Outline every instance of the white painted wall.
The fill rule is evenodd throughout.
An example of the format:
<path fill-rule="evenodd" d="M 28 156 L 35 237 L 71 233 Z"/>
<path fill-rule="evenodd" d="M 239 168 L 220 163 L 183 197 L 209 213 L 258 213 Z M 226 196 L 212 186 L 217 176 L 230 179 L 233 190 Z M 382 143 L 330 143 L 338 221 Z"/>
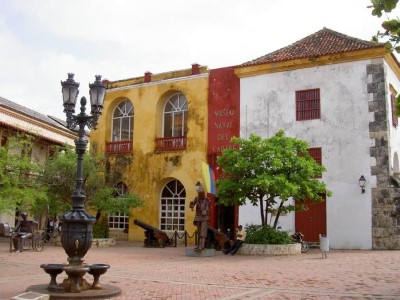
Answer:
<path fill-rule="evenodd" d="M 400 155 L 400 124 L 397 127 L 392 125 L 392 120 L 391 93 L 389 88 L 389 84 L 393 86 L 397 93 L 400 93 L 400 82 L 395 74 L 389 66 L 385 63 L 386 82 L 387 96 L 388 121 L 388 125 L 390 136 L 390 162 L 391 170 L 392 174 L 399 171 L 399 163 L 398 158 Z M 397 153 L 397 159 L 395 159 L 395 153 Z M 399 124 L 400 120 L 399 118 Z"/>
<path fill-rule="evenodd" d="M 372 249 L 371 230 L 371 188 L 375 186 L 375 177 L 370 175 L 371 166 L 376 164 L 370 157 L 370 150 L 373 140 L 369 138 L 369 122 L 373 120 L 373 114 L 368 112 L 368 101 L 373 99 L 367 92 L 367 79 L 366 65 L 372 63 L 368 60 L 344 63 L 262 75 L 240 79 L 241 98 L 241 137 L 248 137 L 251 132 L 267 139 L 281 129 L 285 130 L 287 136 L 295 137 L 307 141 L 311 147 L 322 147 L 322 163 L 327 169 L 322 178 L 333 193 L 332 197 L 327 199 L 327 233 L 332 248 L 343 249 Z M 296 121 L 295 108 L 295 91 L 320 87 L 321 105 L 321 120 Z M 260 220 L 258 207 L 244 206 L 239 208 L 239 224 L 251 223 L 259 224 Z M 280 218 L 282 228 L 294 230 L 294 213 Z M 365 194 L 361 194 L 358 180 L 363 174 L 367 181 Z"/>

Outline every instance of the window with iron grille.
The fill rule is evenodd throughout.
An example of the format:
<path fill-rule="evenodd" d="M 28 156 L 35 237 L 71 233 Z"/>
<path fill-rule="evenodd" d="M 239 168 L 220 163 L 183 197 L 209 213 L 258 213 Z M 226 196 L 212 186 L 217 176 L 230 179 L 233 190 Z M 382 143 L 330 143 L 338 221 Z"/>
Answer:
<path fill-rule="evenodd" d="M 109 228 L 112 229 L 118 229 L 123 230 L 127 228 L 128 228 L 129 220 L 129 216 L 125 214 L 121 213 L 117 213 L 109 216 Z M 125 183 L 121 182 L 116 185 L 116 195 L 114 196 L 122 196 L 128 193 L 128 188 Z"/>
<path fill-rule="evenodd" d="M 322 165 L 322 148 L 318 147 L 320 148 L 309 148 L 308 151 L 312 158 L 320 165 Z M 322 174 L 321 174 L 316 178 L 321 178 L 322 176 Z"/>
<path fill-rule="evenodd" d="M 176 180 L 172 180 L 165 185 L 162 191 L 161 196 L 160 205 L 161 203 L 160 214 L 160 230 L 175 230 L 183 232 L 185 229 L 185 208 L 186 192 L 184 187 L 180 181 Z"/>
<path fill-rule="evenodd" d="M 398 116 L 396 114 L 396 98 L 394 94 L 391 94 L 391 102 L 392 118 L 392 125 L 396 127 L 397 127 L 398 123 Z"/>
<path fill-rule="evenodd" d="M 309 148 L 308 151 L 309 153 L 319 165 L 322 165 L 322 148 L 318 147 L 320 148 Z"/>
<path fill-rule="evenodd" d="M 296 91 L 296 120 L 299 121 L 303 120 L 320 119 L 320 89 L 310 89 L 308 90 Z"/>

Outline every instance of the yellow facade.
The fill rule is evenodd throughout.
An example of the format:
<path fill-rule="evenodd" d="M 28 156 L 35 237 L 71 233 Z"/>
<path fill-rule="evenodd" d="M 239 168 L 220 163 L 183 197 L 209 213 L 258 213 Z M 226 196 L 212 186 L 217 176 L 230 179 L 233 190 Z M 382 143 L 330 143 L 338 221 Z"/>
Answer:
<path fill-rule="evenodd" d="M 109 171 L 109 184 L 114 185 L 121 181 L 125 183 L 131 193 L 139 194 L 144 203 L 144 207 L 131 209 L 132 215 L 129 220 L 129 228 L 128 241 L 144 241 L 144 230 L 132 222 L 137 219 L 160 229 L 160 197 L 165 184 L 171 180 L 179 180 L 184 187 L 186 193 L 185 206 L 185 229 L 190 235 L 196 230 L 192 223 L 195 214 L 189 207 L 189 202 L 196 196 L 195 185 L 198 181 L 202 182 L 201 173 L 201 161 L 207 162 L 207 119 L 208 103 L 208 71 L 207 67 L 201 67 L 199 74 L 192 75 L 192 70 L 190 69 L 153 75 L 150 82 L 145 82 L 145 77 L 109 82 L 105 99 L 103 112 L 96 130 L 91 132 L 91 151 L 103 154 L 106 150 L 105 143 L 111 141 L 113 114 L 116 106 L 124 100 L 129 100 L 133 104 L 134 112 L 133 139 L 132 150 L 126 154 L 109 154 L 108 159 L 110 164 Z M 186 96 L 188 107 L 186 149 L 156 152 L 155 138 L 163 138 L 163 117 L 164 107 L 168 97 L 179 92 Z M 166 231 L 170 237 L 173 231 Z"/>

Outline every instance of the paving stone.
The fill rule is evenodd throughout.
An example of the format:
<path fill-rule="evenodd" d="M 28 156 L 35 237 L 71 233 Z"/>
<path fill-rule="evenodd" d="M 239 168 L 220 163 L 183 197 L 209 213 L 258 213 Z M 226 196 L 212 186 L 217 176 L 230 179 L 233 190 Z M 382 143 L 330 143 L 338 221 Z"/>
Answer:
<path fill-rule="evenodd" d="M 186 250 L 191 247 L 143 248 L 142 243 L 118 242 L 115 246 L 103 248 L 91 248 L 85 257 L 85 263 L 104 263 L 112 266 L 100 279 L 101 283 L 120 287 L 122 292 L 119 296 L 111 298 L 116 300 L 145 299 L 181 300 L 214 299 L 230 300 L 235 299 L 351 299 L 400 299 L 399 273 L 400 267 L 400 251 L 367 251 L 331 250 L 327 258 L 322 260 L 320 249 L 311 249 L 308 253 L 292 256 L 261 256 L 225 255 L 218 250 L 213 257 L 186 257 Z M 28 286 L 49 283 L 50 277 L 39 266 L 44 263 L 66 263 L 67 255 L 61 247 L 48 247 L 41 252 L 27 251 L 20 253 L 10 253 L 6 242 L 0 241 L 0 299 L 5 300 L 24 293 Z M 66 277 L 62 272 L 57 278 L 58 284 Z M 93 277 L 85 275 L 86 281 L 91 282 Z"/>

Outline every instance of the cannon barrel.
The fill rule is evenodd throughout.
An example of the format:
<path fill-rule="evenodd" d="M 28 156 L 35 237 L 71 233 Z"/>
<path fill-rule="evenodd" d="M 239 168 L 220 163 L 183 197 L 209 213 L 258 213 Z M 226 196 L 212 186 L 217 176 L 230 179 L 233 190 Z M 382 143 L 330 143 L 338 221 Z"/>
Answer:
<path fill-rule="evenodd" d="M 145 229 L 145 237 L 144 245 L 147 247 L 163 247 L 168 246 L 173 244 L 173 242 L 164 231 L 145 223 L 137 219 L 135 219 L 133 224 L 137 225 L 142 228 Z"/>
<path fill-rule="evenodd" d="M 134 221 L 134 225 L 135 224 L 141 227 L 146 230 L 148 230 L 153 232 L 162 231 L 157 228 L 143 222 L 137 219 L 135 219 Z"/>

